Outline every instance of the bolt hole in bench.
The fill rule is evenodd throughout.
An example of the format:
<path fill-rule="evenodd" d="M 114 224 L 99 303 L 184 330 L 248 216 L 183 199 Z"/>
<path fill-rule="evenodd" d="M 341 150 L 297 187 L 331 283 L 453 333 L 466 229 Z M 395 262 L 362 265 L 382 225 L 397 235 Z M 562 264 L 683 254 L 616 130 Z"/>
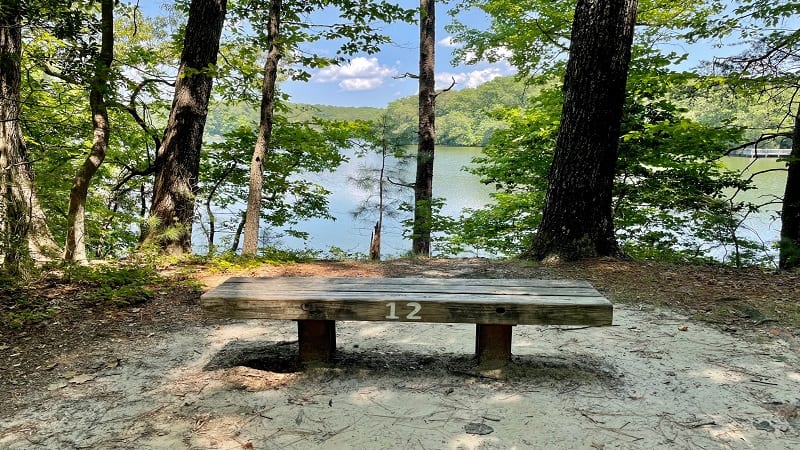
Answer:
<path fill-rule="evenodd" d="M 332 360 L 336 347 L 336 321 L 366 321 L 464 323 L 476 323 L 476 355 L 481 363 L 507 361 L 511 359 L 512 327 L 518 325 L 558 325 L 611 326 L 613 317 L 613 305 L 587 282 L 570 280 L 496 279 L 390 278 L 241 277 L 232 277 L 201 296 L 201 306 L 205 316 L 219 318 L 295 320 L 298 324 L 299 357 L 302 362 L 326 362 Z"/>

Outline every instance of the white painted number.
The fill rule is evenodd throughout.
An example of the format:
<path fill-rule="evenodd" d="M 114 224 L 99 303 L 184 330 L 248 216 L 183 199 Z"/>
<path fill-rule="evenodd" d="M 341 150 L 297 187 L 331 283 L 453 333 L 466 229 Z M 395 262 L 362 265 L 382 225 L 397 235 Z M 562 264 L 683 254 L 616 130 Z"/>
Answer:
<path fill-rule="evenodd" d="M 407 319 L 412 320 L 421 320 L 421 317 L 417 315 L 420 311 L 422 307 L 419 303 L 415 302 L 410 302 L 406 304 L 406 306 L 414 308 L 412 312 L 406 316 Z"/>
<path fill-rule="evenodd" d="M 389 309 L 389 314 L 384 318 L 388 319 L 395 320 L 400 318 L 396 315 L 395 302 L 391 302 L 386 305 Z"/>
<path fill-rule="evenodd" d="M 411 320 L 419 320 L 423 319 L 417 314 L 421 311 L 422 307 L 419 303 L 415 302 L 410 302 L 405 305 L 413 310 L 406 316 L 406 319 Z M 395 302 L 390 302 L 386 304 L 389 311 L 388 316 L 385 316 L 386 319 L 395 320 L 401 319 L 396 312 L 396 306 Z"/>

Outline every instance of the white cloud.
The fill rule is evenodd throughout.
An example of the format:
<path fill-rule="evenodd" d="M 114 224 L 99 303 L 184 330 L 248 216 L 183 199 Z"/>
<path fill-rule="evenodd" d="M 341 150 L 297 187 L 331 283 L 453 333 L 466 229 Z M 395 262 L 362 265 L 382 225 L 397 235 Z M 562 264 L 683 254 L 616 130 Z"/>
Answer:
<path fill-rule="evenodd" d="M 507 61 L 513 54 L 508 48 L 504 46 L 497 47 L 487 50 L 487 54 L 492 57 L 492 59 L 499 61 Z M 476 53 L 469 51 L 464 54 L 464 60 L 469 61 L 477 62 L 481 60 L 479 60 Z"/>
<path fill-rule="evenodd" d="M 339 86 L 346 91 L 362 91 L 371 90 L 376 88 L 382 85 L 383 80 L 379 78 L 352 78 L 350 79 L 345 79 L 340 82 Z"/>
<path fill-rule="evenodd" d="M 443 72 L 436 75 L 437 88 L 442 89 L 446 88 L 452 84 L 454 79 L 456 83 L 456 88 L 474 88 L 497 77 L 510 74 L 510 70 L 502 71 L 500 67 L 493 66 L 485 69 L 470 71 L 471 72 L 451 73 Z"/>
<path fill-rule="evenodd" d="M 338 83 L 339 87 L 346 91 L 361 91 L 374 89 L 382 85 L 385 79 L 396 74 L 396 69 L 381 65 L 376 58 L 355 57 L 349 64 L 341 66 L 331 66 L 323 69 L 315 74 L 311 80 L 320 83 Z"/>
<path fill-rule="evenodd" d="M 506 60 L 513 56 L 512 52 L 506 47 L 502 46 L 493 50 L 494 54 L 496 54 L 498 57 Z"/>
<path fill-rule="evenodd" d="M 455 42 L 454 41 L 452 36 L 447 36 L 437 42 L 440 46 L 452 48 L 457 47 L 460 45 Z"/>

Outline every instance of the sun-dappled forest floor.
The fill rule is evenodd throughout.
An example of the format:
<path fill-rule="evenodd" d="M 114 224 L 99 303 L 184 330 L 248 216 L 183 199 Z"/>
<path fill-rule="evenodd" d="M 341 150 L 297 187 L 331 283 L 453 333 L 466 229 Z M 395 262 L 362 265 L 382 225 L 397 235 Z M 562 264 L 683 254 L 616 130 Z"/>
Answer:
<path fill-rule="evenodd" d="M 0 416 L 0 447 L 86 448 L 293 448 L 297 447 L 356 448 L 649 448 L 658 447 L 795 448 L 800 445 L 800 281 L 799 273 L 600 259 L 552 266 L 512 260 L 419 258 L 382 262 L 315 262 L 225 267 L 184 264 L 162 268 L 160 279 L 148 280 L 147 295 L 112 304 L 96 301 L 104 287 L 64 281 L 64 277 L 42 277 L 23 286 L 0 288 Z M 340 354 L 332 367 L 302 370 L 293 359 L 296 345 L 292 323 L 204 319 L 197 304 L 201 293 L 233 275 L 284 276 L 520 278 L 562 278 L 587 280 L 615 303 L 615 326 L 609 328 L 517 327 L 514 332 L 514 360 L 505 370 L 483 371 L 470 359 L 475 329 L 461 324 L 413 324 L 351 323 L 340 326 Z"/>

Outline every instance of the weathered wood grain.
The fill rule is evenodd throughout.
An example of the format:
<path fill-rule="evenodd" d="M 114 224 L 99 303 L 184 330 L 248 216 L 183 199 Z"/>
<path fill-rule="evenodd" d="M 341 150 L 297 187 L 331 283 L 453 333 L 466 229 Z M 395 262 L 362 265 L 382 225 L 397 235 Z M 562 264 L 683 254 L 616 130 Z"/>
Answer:
<path fill-rule="evenodd" d="M 204 313 L 213 317 L 277 319 L 471 323 L 501 325 L 546 324 L 603 326 L 612 324 L 613 305 L 586 282 L 563 280 L 380 278 L 247 278 L 236 277 L 229 280 L 201 297 L 201 303 Z"/>

